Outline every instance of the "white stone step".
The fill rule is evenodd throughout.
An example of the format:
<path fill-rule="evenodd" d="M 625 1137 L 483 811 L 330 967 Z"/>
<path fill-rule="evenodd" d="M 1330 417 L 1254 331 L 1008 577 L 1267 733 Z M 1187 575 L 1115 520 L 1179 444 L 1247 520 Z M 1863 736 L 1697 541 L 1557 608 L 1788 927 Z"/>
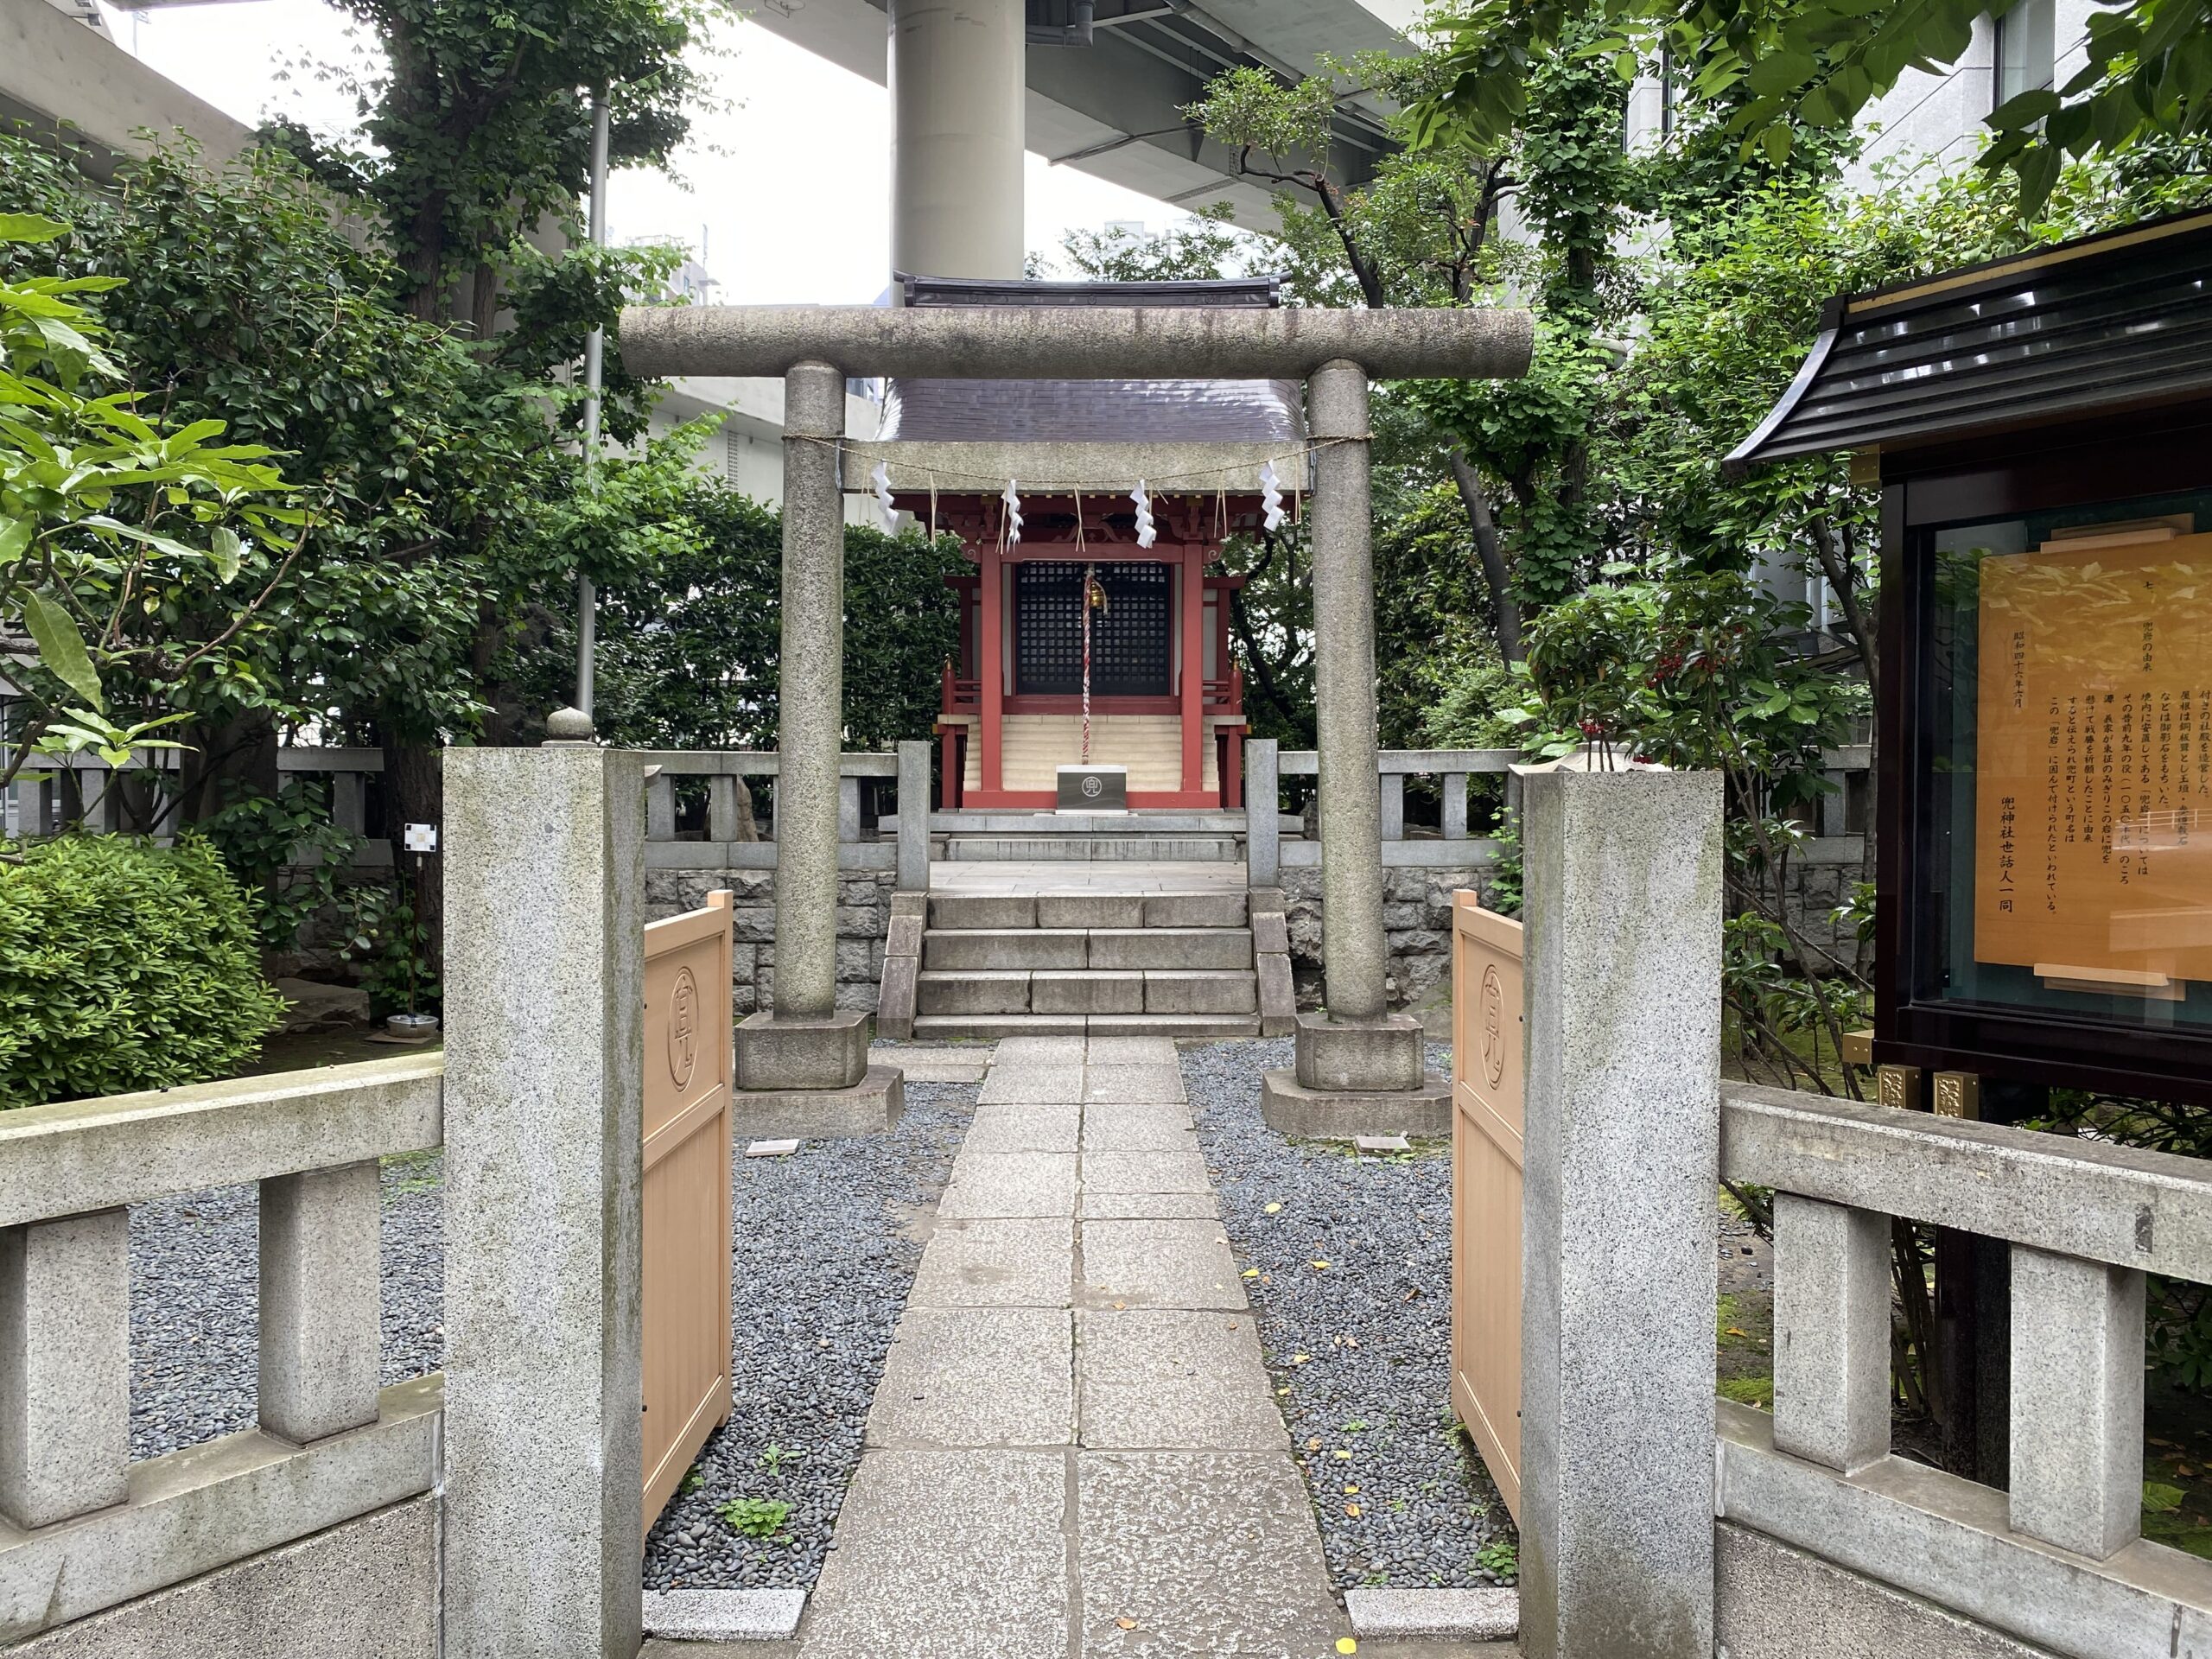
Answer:
<path fill-rule="evenodd" d="M 1254 960 L 1250 931 L 1244 927 L 1185 927 L 1158 925 L 1131 929 L 1092 929 L 1087 934 L 1088 959 L 1081 965 L 1095 969 L 1133 969 L 1230 970 L 1251 969 Z"/>
<path fill-rule="evenodd" d="M 1033 1014 L 918 1015 L 914 1022 L 915 1039 L 940 1041 L 965 1039 L 985 1040 L 1027 1035 L 1158 1036 L 1195 1039 L 1252 1037 L 1261 1033 L 1257 1015 L 1142 1014 L 1055 1015 Z"/>
<path fill-rule="evenodd" d="M 1027 971 L 1002 971 L 921 972 L 917 978 L 917 1012 L 929 1014 L 1025 1014 L 1031 1011 L 1032 975 Z"/>

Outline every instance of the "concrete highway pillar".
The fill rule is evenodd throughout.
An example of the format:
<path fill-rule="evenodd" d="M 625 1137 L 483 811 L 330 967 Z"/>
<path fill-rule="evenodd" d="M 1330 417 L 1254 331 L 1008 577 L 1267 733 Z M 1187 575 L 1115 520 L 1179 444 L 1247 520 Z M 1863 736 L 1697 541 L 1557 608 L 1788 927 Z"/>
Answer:
<path fill-rule="evenodd" d="M 1368 378 L 1361 364 L 1337 359 L 1315 370 L 1307 381 L 1309 429 L 1315 443 L 1315 490 L 1311 505 L 1316 678 L 1318 780 L 1325 1014 L 1297 1015 L 1295 1071 L 1268 1071 L 1263 1078 L 1262 1117 L 1282 1133 L 1324 1138 L 1395 1133 L 1440 1135 L 1450 1130 L 1449 1084 L 1426 1070 L 1421 1020 L 1389 1011 L 1380 816 Z"/>
<path fill-rule="evenodd" d="M 889 0 L 888 81 L 892 106 L 892 260 L 896 270 L 937 276 L 1012 278 L 1022 276 L 1024 263 L 1025 8 L 1021 0 Z"/>

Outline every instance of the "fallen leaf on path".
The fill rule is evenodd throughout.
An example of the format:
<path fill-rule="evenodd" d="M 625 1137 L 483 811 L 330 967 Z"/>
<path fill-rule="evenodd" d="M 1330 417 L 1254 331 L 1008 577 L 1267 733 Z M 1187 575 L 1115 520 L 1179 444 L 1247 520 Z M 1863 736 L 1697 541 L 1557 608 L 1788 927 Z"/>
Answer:
<path fill-rule="evenodd" d="M 1282 1207 L 1280 1202 L 1271 1202 L 1264 1206 L 1263 1213 L 1273 1214 L 1279 1212 Z"/>
<path fill-rule="evenodd" d="M 1132 1618 L 1124 1616 L 1117 1618 L 1115 1622 L 1118 1629 L 1125 1630 L 1135 1629 L 1137 1622 Z"/>
<path fill-rule="evenodd" d="M 1315 1259 L 1310 1264 L 1314 1270 L 1326 1270 L 1331 1264 L 1328 1261 L 1321 1259 Z"/>
<path fill-rule="evenodd" d="M 1311 1356 L 1305 1354 L 1297 1354 L 1293 1357 L 1292 1363 L 1294 1366 L 1306 1364 L 1310 1362 Z"/>
<path fill-rule="evenodd" d="M 1348 1503 L 1344 1505 L 1344 1511 L 1346 1516 L 1354 1518 L 1359 1517 L 1362 1513 L 1361 1505 L 1357 1503 Z"/>

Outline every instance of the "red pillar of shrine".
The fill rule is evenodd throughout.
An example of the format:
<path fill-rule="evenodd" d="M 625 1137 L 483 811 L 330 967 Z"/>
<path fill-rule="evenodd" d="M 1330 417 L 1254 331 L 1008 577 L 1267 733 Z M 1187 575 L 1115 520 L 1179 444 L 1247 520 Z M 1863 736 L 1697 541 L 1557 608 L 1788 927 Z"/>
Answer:
<path fill-rule="evenodd" d="M 1185 544 L 1181 572 L 1181 788 L 1186 796 L 1197 796 L 1203 789 L 1204 698 L 1205 672 L 1203 632 L 1205 545 Z"/>
<path fill-rule="evenodd" d="M 1001 789 L 1002 772 L 1001 744 L 1004 682 L 1003 652 L 1004 563 L 997 547 L 988 544 L 979 550 L 980 586 L 976 647 L 979 708 L 978 734 L 979 791 L 988 798 Z"/>

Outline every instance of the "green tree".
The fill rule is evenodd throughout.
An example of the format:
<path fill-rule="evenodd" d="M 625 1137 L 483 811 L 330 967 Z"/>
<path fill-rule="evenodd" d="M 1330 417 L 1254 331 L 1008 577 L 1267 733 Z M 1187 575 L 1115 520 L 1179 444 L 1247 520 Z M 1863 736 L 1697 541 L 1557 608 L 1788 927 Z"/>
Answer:
<path fill-rule="evenodd" d="M 70 232 L 66 222 L 31 213 L 0 213 L 0 645 L 23 665 L 10 669 L 22 695 L 11 729 L 0 732 L 0 788 L 10 784 L 34 756 L 95 751 L 117 767 L 146 747 L 176 748 L 173 740 L 149 736 L 180 719 L 175 704 L 251 675 L 251 652 L 272 626 L 266 602 L 295 560 L 309 521 L 260 444 L 226 443 L 223 419 L 149 420 L 105 347 L 107 330 L 88 300 L 124 286 L 115 276 L 32 274 L 15 269 L 20 254 L 54 245 Z"/>
<path fill-rule="evenodd" d="M 1497 144 L 1514 129 L 1529 97 L 1522 67 L 1580 35 L 1626 79 L 1662 50 L 1684 69 L 1681 83 L 1697 99 L 1729 105 L 1726 130 L 1745 153 L 1784 161 L 1806 130 L 1842 131 L 1909 70 L 1940 72 L 1958 63 L 1983 12 L 2008 13 L 2017 0 L 1992 8 L 1978 0 L 1449 0 L 1431 10 L 1429 25 L 1447 38 L 1436 86 L 1412 105 L 1409 130 L 1415 143 Z M 2200 137 L 2212 124 L 2212 7 L 2204 0 L 2122 0 L 2088 15 L 2085 67 L 2061 87 L 2018 93 L 1986 118 L 1993 140 L 1980 158 L 1984 169 L 2010 168 L 2031 215 L 2041 209 L 2068 159 L 2119 156 L 2148 137 Z"/>
<path fill-rule="evenodd" d="M 663 511 L 683 535 L 659 557 L 639 563 L 601 593 L 595 717 L 604 736 L 627 746 L 671 748 L 773 749 L 778 727 L 781 525 L 779 514 L 714 479 L 687 474 L 664 480 Z M 941 667 L 957 651 L 957 613 L 943 578 L 969 569 L 952 537 L 892 537 L 867 525 L 849 525 L 845 532 L 844 741 L 857 749 L 876 749 L 930 730 L 939 705 Z M 564 645 L 574 637 L 563 625 L 555 641 Z"/>

